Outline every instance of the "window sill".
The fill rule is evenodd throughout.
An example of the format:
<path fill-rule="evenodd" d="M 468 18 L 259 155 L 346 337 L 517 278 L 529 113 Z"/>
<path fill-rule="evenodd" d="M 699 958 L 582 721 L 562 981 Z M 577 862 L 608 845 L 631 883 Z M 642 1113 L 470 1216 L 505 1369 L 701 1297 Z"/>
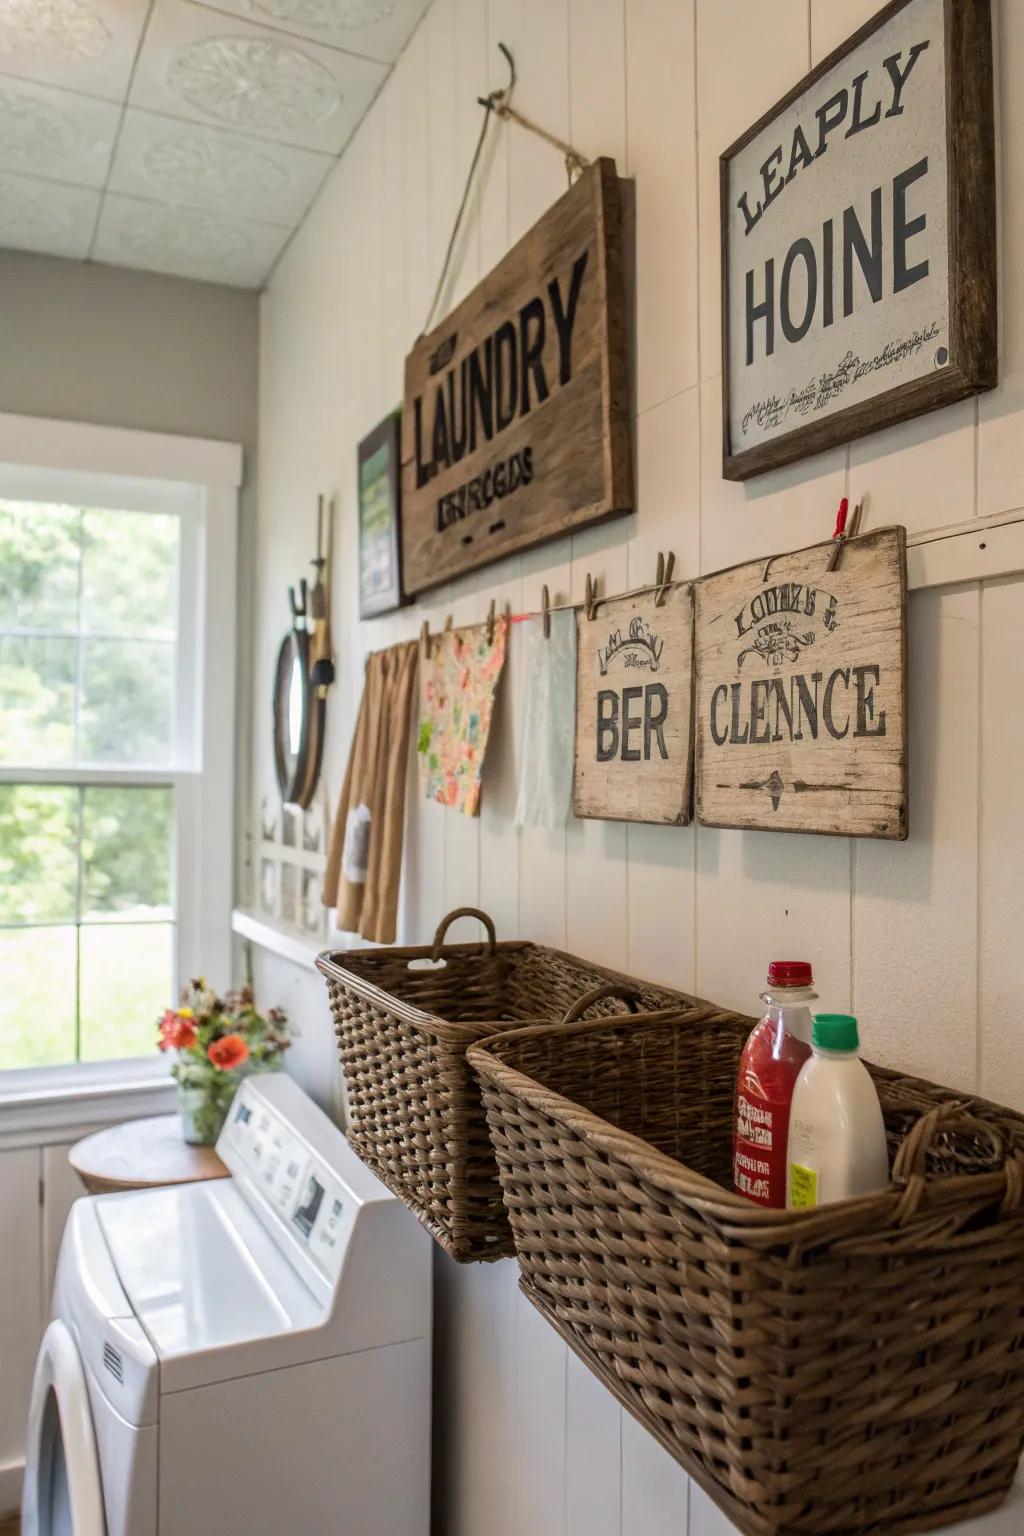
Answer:
<path fill-rule="evenodd" d="M 0 1072 L 0 1150 L 70 1141 L 101 1126 L 130 1119 L 172 1112 L 175 1102 L 175 1087 L 165 1060 L 100 1063 L 47 1069 Z"/>

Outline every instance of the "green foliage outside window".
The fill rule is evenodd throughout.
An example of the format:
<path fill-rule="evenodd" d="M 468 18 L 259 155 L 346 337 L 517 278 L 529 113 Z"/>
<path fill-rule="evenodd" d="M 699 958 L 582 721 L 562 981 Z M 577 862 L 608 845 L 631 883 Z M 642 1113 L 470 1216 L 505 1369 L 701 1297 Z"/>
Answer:
<path fill-rule="evenodd" d="M 0 501 L 0 762 L 27 768 L 68 768 L 69 783 L 7 783 L 0 791 L 0 1068 L 144 1054 L 152 1050 L 152 1021 L 172 987 L 174 938 L 172 859 L 174 809 L 172 787 L 74 783 L 77 764 L 125 768 L 171 764 L 174 728 L 179 523 L 174 516 Z"/>

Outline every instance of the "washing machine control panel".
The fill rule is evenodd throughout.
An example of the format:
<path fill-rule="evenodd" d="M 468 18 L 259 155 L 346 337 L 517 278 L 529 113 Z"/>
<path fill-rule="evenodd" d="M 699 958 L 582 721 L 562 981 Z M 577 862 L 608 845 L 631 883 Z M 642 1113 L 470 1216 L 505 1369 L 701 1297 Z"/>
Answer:
<path fill-rule="evenodd" d="M 350 1222 L 346 1221 L 346 1200 L 344 1188 L 322 1160 L 315 1155 L 285 1122 L 263 1103 L 249 1101 L 244 1094 L 237 1095 L 226 1131 L 233 1162 L 241 1164 L 260 1196 L 330 1279 L 338 1276 Z"/>

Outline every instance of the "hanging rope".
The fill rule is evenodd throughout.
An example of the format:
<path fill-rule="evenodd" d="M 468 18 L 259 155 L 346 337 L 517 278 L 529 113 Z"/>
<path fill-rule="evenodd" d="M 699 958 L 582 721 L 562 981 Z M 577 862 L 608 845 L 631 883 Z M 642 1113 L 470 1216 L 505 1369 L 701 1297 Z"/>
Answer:
<path fill-rule="evenodd" d="M 570 185 L 590 162 L 569 144 L 531 121 L 510 104 L 516 81 L 516 72 L 512 54 L 504 43 L 499 42 L 498 47 L 507 61 L 510 77 L 508 85 L 477 99 L 484 114 L 464 189 L 449 240 L 444 260 L 422 333 L 429 332 L 441 298 L 481 157 L 492 117 L 514 122 L 562 152 Z"/>

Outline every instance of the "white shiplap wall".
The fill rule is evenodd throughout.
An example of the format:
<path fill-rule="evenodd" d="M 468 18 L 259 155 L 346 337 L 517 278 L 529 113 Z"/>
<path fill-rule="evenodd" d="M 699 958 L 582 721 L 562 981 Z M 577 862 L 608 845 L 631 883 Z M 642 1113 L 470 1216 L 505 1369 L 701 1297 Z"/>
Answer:
<path fill-rule="evenodd" d="M 436 0 L 263 298 L 254 779 L 272 794 L 268 698 L 274 651 L 286 621 L 285 588 L 308 560 L 315 493 L 340 488 L 343 509 L 335 574 L 339 686 L 331 700 L 327 782 L 337 795 L 367 651 L 444 622 L 480 619 L 492 597 L 516 610 L 538 606 L 542 586 L 578 598 L 589 570 L 611 591 L 650 577 L 657 549 L 675 549 L 679 574 L 693 575 L 827 535 L 839 496 L 870 494 L 870 520 L 921 529 L 1024 506 L 1024 2 L 997 5 L 1001 251 L 1001 384 L 995 392 L 740 486 L 720 479 L 718 152 L 876 7 L 864 0 Z M 517 631 L 478 822 L 420 802 L 411 785 L 401 923 L 406 942 L 423 941 L 447 907 L 476 902 L 492 911 L 502 935 L 542 939 L 749 1010 L 770 955 L 798 951 L 812 958 L 826 1004 L 857 1011 L 874 1057 L 1024 1106 L 1024 978 L 1020 966 L 1024 729 L 1019 702 L 1024 586 L 1008 579 L 923 592 L 911 599 L 912 837 L 905 845 L 695 829 L 670 830 L 575 821 L 559 832 L 512 830 L 521 688 Z M 358 625 L 353 500 L 356 442 L 401 397 L 403 356 L 423 324 L 479 124 L 476 95 L 504 80 L 497 39 L 512 47 L 519 72 L 517 105 L 589 154 L 610 153 L 637 183 L 637 514 L 491 568 L 392 618 Z M 459 1270 L 438 1255 L 437 1529 L 447 1536 L 725 1536 L 729 1528 L 705 1497 L 596 1384 L 518 1295 L 513 1263 Z M 565 187 L 564 168 L 552 149 L 511 126 L 494 137 L 451 297 L 461 297 Z M 306 1074 L 330 1057 L 325 1007 L 314 985 L 304 1021 Z"/>

